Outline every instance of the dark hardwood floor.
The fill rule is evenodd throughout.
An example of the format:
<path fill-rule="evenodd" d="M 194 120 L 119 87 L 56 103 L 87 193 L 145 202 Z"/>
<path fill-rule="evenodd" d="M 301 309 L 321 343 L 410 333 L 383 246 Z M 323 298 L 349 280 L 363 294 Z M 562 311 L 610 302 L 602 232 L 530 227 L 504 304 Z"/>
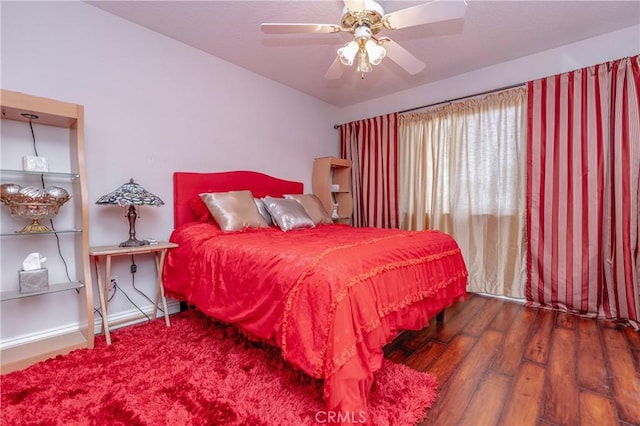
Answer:
<path fill-rule="evenodd" d="M 421 425 L 527 426 L 573 425 L 640 425 L 640 334 L 629 327 L 621 327 L 606 321 L 599 321 L 547 310 L 527 308 L 517 302 L 473 294 L 466 300 L 446 310 L 444 323 L 432 322 L 428 328 L 414 332 L 405 332 L 385 348 L 386 358 L 438 376 L 440 394 Z"/>

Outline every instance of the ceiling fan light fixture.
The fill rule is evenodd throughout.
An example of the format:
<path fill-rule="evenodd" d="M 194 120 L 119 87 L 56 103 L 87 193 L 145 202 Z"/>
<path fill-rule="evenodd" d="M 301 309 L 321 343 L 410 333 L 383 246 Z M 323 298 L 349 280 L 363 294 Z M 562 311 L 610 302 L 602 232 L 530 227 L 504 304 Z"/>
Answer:
<path fill-rule="evenodd" d="M 366 73 L 370 72 L 374 69 L 373 68 L 369 60 L 366 50 L 362 49 L 359 51 L 358 60 L 358 64 L 357 71 L 361 73 Z"/>
<path fill-rule="evenodd" d="M 370 38 L 365 44 L 364 48 L 366 51 L 369 61 L 372 65 L 376 65 L 380 64 L 382 60 L 386 55 L 386 50 L 380 45 Z"/>
<path fill-rule="evenodd" d="M 264 33 L 271 34 L 310 33 L 328 34 L 346 32 L 353 34 L 353 39 L 337 50 L 337 56 L 324 76 L 327 80 L 341 78 L 345 66 L 352 66 L 357 61 L 357 68 L 363 79 L 365 73 L 371 72 L 374 66 L 379 65 L 386 56 L 411 75 L 416 75 L 425 69 L 425 63 L 397 43 L 390 39 L 379 35 L 382 30 L 394 30 L 445 21 L 459 19 L 464 17 L 467 0 L 426 0 L 421 4 L 408 7 L 386 14 L 380 4 L 380 0 L 341 0 L 344 4 L 340 25 L 332 24 L 292 23 L 264 23 L 260 25 Z"/>
<path fill-rule="evenodd" d="M 337 51 L 338 56 L 342 64 L 349 66 L 353 65 L 355 57 L 359 50 L 359 45 L 354 41 L 350 41 Z"/>

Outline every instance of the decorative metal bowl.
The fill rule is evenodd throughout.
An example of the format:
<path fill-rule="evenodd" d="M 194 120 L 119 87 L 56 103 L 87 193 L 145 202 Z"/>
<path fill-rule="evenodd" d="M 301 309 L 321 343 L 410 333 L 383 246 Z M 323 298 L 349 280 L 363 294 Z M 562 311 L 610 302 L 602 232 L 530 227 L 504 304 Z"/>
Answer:
<path fill-rule="evenodd" d="M 39 223 L 39 220 L 52 217 L 58 214 L 59 208 L 70 199 L 70 196 L 64 188 L 54 186 L 43 189 L 32 187 L 21 188 L 15 184 L 4 184 L 0 189 L 0 201 L 8 207 L 12 216 L 25 217 L 33 221 L 17 233 L 33 233 L 52 232 L 48 227 Z"/>
<path fill-rule="evenodd" d="M 19 192 L 22 188 L 21 186 L 16 184 L 10 183 L 6 184 L 4 184 L 0 185 L 0 197 L 3 199 L 11 197 L 19 193 Z"/>

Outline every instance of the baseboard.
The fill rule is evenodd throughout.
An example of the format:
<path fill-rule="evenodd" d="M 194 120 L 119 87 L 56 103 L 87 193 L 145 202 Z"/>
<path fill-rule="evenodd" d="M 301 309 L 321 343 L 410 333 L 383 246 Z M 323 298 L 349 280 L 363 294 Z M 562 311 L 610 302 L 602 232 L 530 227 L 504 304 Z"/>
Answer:
<path fill-rule="evenodd" d="M 109 331 L 117 330 L 116 329 L 141 323 L 150 320 L 137 309 L 131 309 L 131 310 L 120 312 L 114 315 L 109 315 Z M 172 300 L 167 302 L 167 308 L 170 314 L 174 314 L 180 312 L 180 302 Z M 102 334 L 102 320 L 100 316 L 96 315 L 94 326 L 96 336 Z M 153 309 L 153 305 L 149 305 L 145 307 L 141 307 L 142 311 L 150 318 L 152 318 Z M 162 318 L 164 314 L 158 310 L 158 318 Z"/>
<path fill-rule="evenodd" d="M 7 339 L 0 340 L 0 350 L 3 350 L 47 339 L 58 337 L 72 333 L 80 329 L 80 324 L 76 323 L 60 327 L 52 328 Z M 136 309 L 132 309 L 109 317 L 109 327 L 110 331 L 123 327 L 143 322 L 149 320 Z M 180 313 L 180 302 L 172 300 L 167 302 L 167 307 L 169 314 Z M 101 334 L 102 321 L 99 315 L 95 315 L 94 328 L 96 336 Z M 145 307 L 141 307 L 144 313 L 151 317 L 153 310 L 153 304 Z M 163 316 L 163 312 L 159 312 L 159 317 Z"/>
<path fill-rule="evenodd" d="M 474 292 L 477 294 L 484 296 L 490 297 L 497 298 L 518 303 L 522 304 L 526 304 L 526 299 L 522 298 L 513 297 L 488 293 L 480 292 Z"/>
<path fill-rule="evenodd" d="M 4 350 L 20 346 L 37 342 L 46 339 L 55 338 L 75 332 L 79 330 L 79 324 L 72 324 L 62 327 L 52 328 L 36 332 L 22 335 L 8 339 L 0 340 L 0 350 Z"/>

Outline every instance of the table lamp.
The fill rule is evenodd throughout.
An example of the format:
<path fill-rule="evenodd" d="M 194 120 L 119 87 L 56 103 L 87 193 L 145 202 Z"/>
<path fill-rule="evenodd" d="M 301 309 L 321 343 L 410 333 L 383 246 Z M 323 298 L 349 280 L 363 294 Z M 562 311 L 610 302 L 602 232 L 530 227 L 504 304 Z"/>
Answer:
<path fill-rule="evenodd" d="M 129 239 L 119 244 L 120 247 L 136 247 L 149 244 L 145 241 L 136 240 L 135 223 L 137 214 L 135 206 L 147 205 L 160 206 L 165 203 L 158 197 L 150 193 L 132 179 L 124 184 L 115 190 L 99 198 L 95 204 L 110 205 L 117 205 L 123 207 L 129 207 L 126 216 L 129 222 Z"/>

